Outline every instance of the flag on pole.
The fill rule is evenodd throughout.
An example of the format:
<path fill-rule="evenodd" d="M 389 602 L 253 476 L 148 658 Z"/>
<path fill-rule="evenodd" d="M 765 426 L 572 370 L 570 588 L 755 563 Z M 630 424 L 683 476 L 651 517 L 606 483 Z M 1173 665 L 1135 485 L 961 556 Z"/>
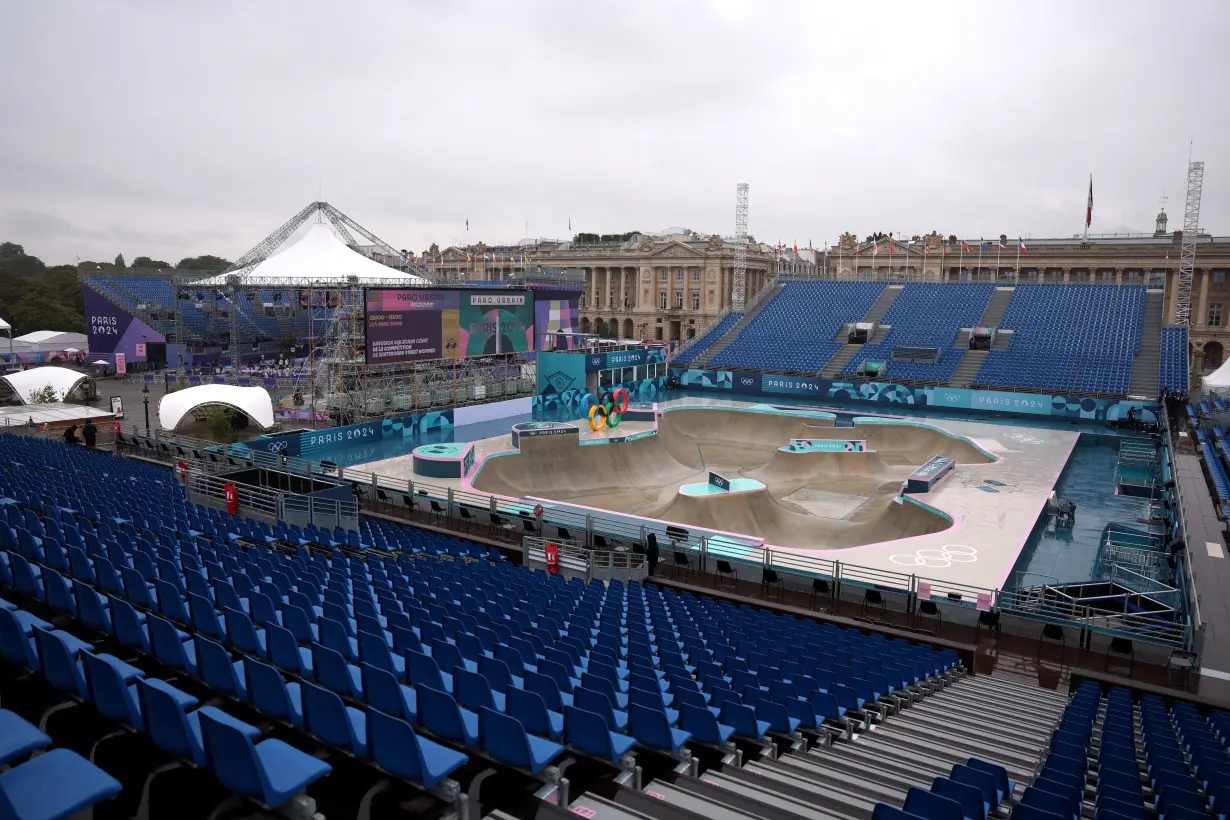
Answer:
<path fill-rule="evenodd" d="M 966 240 L 961 240 L 961 250 L 964 252 L 970 252 L 970 246 Z"/>
<path fill-rule="evenodd" d="M 797 238 L 795 241 L 794 239 L 793 249 L 795 257 L 799 257 L 799 251 L 797 242 Z"/>
<path fill-rule="evenodd" d="M 887 241 L 889 259 L 891 260 L 893 255 L 893 247 L 894 243 L 890 235 Z"/>
<path fill-rule="evenodd" d="M 878 255 L 878 240 L 873 240 L 873 257 Z"/>
<path fill-rule="evenodd" d="M 1091 225 L 1093 202 L 1093 198 L 1092 177 L 1090 174 L 1089 188 L 1087 202 L 1087 209 L 1085 226 L 1087 230 Z"/>
<path fill-rule="evenodd" d="M 1001 249 L 1006 249 L 1006 246 L 1003 238 L 1001 237 L 998 241 L 998 248 Z"/>
<path fill-rule="evenodd" d="M 1019 249 L 1020 254 L 1027 254 L 1027 249 L 1025 244 L 1022 239 L 1018 239 Z"/>
<path fill-rule="evenodd" d="M 925 257 L 929 257 L 931 254 L 931 250 L 930 245 L 924 242 L 924 253 Z"/>

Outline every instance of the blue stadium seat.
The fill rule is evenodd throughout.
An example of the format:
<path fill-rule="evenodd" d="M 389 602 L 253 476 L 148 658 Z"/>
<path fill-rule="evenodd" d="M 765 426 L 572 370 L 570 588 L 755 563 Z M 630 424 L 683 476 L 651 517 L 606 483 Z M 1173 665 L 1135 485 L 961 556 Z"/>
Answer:
<path fill-rule="evenodd" d="M 1017 285 L 999 327 L 1013 331 L 1008 348 L 990 351 L 974 379 L 973 385 L 1045 390 L 1056 393 L 1127 394 L 1134 357 L 1139 353 L 1145 301 L 1145 287 L 1134 285 L 1055 285 L 1023 284 Z"/>
<path fill-rule="evenodd" d="M 884 283 L 862 282 L 801 281 L 787 283 L 767 302 L 734 340 L 708 363 L 709 367 L 729 367 L 810 373 L 819 372 L 843 344 L 833 339 L 843 324 L 861 321 L 885 288 Z"/>
<path fill-rule="evenodd" d="M 66 749 L 56 748 L 0 774 L 0 817 L 22 820 L 56 820 L 67 818 L 120 792 L 121 783 L 76 753 Z"/>
<path fill-rule="evenodd" d="M 6 709 L 0 709 L 0 765 L 6 764 L 52 744 L 51 738 L 13 712 Z"/>

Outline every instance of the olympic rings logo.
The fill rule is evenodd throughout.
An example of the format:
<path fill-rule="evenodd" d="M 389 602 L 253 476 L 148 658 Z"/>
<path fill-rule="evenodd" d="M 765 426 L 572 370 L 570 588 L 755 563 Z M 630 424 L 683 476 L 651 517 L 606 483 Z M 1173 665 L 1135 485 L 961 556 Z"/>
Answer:
<path fill-rule="evenodd" d="M 971 546 L 956 544 L 950 544 L 937 548 L 922 548 L 911 554 L 896 554 L 890 556 L 890 561 L 896 564 L 934 569 L 944 569 L 949 568 L 954 564 L 972 563 L 977 560 L 977 550 Z"/>
<path fill-rule="evenodd" d="M 591 429 L 597 431 L 607 427 L 618 427 L 630 403 L 630 395 L 625 388 L 619 387 L 612 392 L 608 391 L 603 393 L 598 403 L 589 409 L 588 416 Z"/>

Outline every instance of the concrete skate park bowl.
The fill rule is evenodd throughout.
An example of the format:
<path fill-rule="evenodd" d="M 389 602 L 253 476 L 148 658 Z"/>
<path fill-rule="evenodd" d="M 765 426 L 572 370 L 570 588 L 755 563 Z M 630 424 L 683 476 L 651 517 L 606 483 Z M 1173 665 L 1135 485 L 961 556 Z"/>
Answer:
<path fill-rule="evenodd" d="M 868 417 L 856 417 L 854 427 L 836 427 L 824 414 L 713 407 L 668 408 L 660 417 L 656 433 L 613 443 L 585 442 L 572 435 L 521 436 L 518 450 L 484 459 L 471 481 L 474 490 L 515 498 L 530 497 L 761 539 L 771 545 L 818 550 L 839 549 L 939 532 L 952 526 L 952 518 L 914 496 L 902 495 L 902 487 L 914 472 L 938 456 L 949 456 L 956 465 L 993 463 L 997 459 L 967 439 L 925 424 Z M 699 489 L 711 483 L 711 472 L 730 482 L 728 491 Z"/>

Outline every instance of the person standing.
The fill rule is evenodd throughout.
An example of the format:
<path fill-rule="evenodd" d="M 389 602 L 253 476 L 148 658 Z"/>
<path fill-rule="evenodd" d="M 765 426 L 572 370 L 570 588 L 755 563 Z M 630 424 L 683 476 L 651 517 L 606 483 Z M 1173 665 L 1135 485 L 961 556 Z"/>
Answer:
<path fill-rule="evenodd" d="M 648 570 L 649 576 L 655 575 L 657 565 L 660 558 L 660 552 L 655 533 L 650 532 L 648 536 L 646 547 L 646 555 L 648 563 Z"/>
<path fill-rule="evenodd" d="M 82 429 L 82 436 L 86 447 L 89 451 L 95 449 L 97 432 L 97 428 L 91 418 L 87 418 Z"/>

